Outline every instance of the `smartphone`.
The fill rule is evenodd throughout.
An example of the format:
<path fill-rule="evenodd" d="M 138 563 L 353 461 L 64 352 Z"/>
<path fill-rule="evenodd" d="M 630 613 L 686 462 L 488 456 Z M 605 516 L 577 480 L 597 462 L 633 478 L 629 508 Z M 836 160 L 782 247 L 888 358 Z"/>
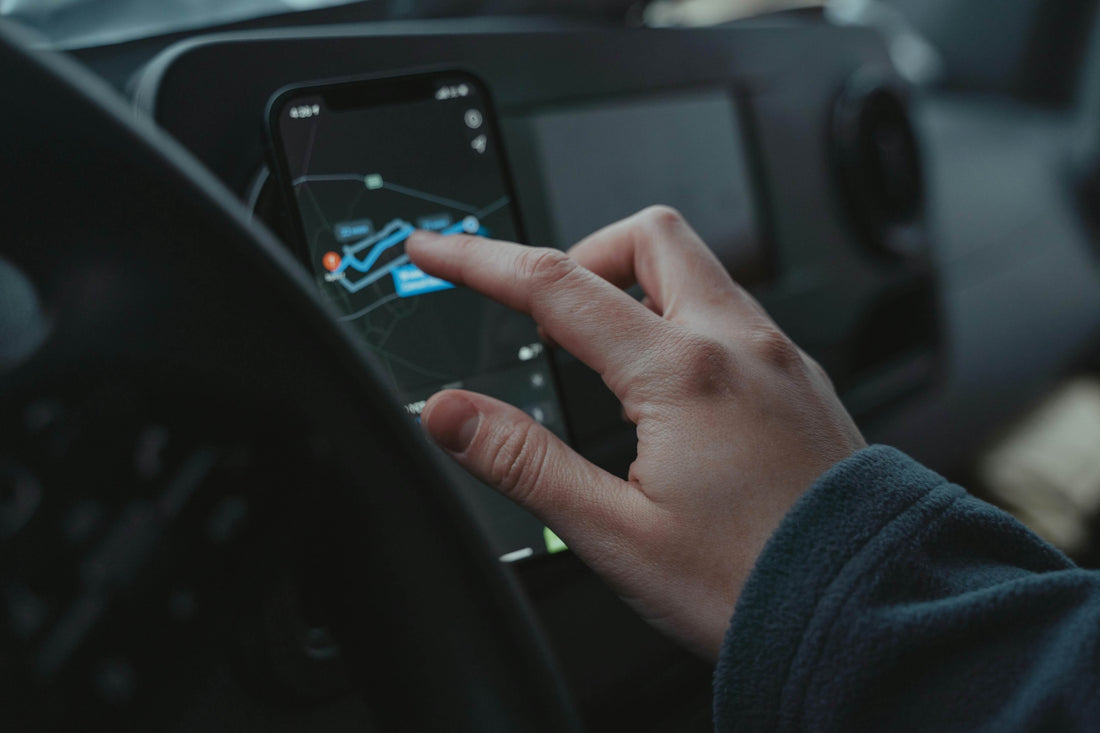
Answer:
<path fill-rule="evenodd" d="M 276 93 L 268 104 L 267 127 L 273 171 L 285 198 L 300 254 L 320 291 L 377 357 L 391 386 L 412 417 L 417 418 L 428 397 L 445 387 L 470 389 L 515 404 L 564 439 L 569 440 L 552 361 L 539 338 L 534 321 L 472 291 L 428 275 L 411 263 L 403 248 L 406 238 L 418 228 L 447 234 L 464 233 L 512 241 L 525 239 L 489 93 L 478 77 L 464 71 L 448 70 L 403 75 L 293 85 Z M 467 490 L 492 543 L 504 559 L 516 560 L 558 549 L 561 544 L 532 517 L 483 486 Z"/>

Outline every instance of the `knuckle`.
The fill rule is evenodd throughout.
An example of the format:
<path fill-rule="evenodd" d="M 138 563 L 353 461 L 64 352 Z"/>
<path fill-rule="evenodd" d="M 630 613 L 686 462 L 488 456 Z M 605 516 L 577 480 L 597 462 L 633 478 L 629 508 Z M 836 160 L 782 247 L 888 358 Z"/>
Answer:
<path fill-rule="evenodd" d="M 783 332 L 773 325 L 769 324 L 760 327 L 755 330 L 751 338 L 753 352 L 766 364 L 781 371 L 794 372 L 804 365 L 802 352 Z"/>
<path fill-rule="evenodd" d="M 655 229 L 662 231 L 682 226 L 686 221 L 679 211 L 673 207 L 662 204 L 649 206 L 641 212 L 642 219 Z"/>
<path fill-rule="evenodd" d="M 549 248 L 537 248 L 525 253 L 524 257 L 520 261 L 521 278 L 536 287 L 543 288 L 552 288 L 576 272 L 577 264 L 562 251 Z"/>
<path fill-rule="evenodd" d="M 700 336 L 689 336 L 673 346 L 675 350 L 672 361 L 676 379 L 684 391 L 691 395 L 703 396 L 721 393 L 730 389 L 737 369 L 733 354 L 726 346 L 715 340 Z"/>
<path fill-rule="evenodd" d="M 520 504 L 527 504 L 534 494 L 545 463 L 547 452 L 546 442 L 537 432 L 531 423 L 521 428 L 497 431 L 489 448 L 489 456 L 488 477 L 491 483 Z"/>

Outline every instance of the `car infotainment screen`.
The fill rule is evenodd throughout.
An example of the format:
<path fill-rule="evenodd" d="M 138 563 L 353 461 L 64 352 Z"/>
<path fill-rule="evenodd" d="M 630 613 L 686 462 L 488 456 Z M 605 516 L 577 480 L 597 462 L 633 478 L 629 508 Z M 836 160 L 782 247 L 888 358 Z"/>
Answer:
<path fill-rule="evenodd" d="M 736 97 L 728 90 L 703 88 L 578 102 L 536 110 L 528 117 L 537 167 L 541 170 L 547 206 L 557 244 L 568 246 L 601 227 L 657 202 L 677 207 L 741 284 L 753 284 L 768 276 L 769 262 L 763 247 L 745 132 Z"/>
<path fill-rule="evenodd" d="M 385 376 L 411 416 L 418 416 L 429 396 L 442 388 L 466 388 L 515 404 L 563 438 L 567 437 L 552 366 L 532 320 L 471 291 L 425 274 L 410 261 L 403 247 L 407 237 L 418 228 L 448 234 L 464 233 L 513 241 L 523 238 L 488 95 L 477 78 L 455 71 L 412 76 L 296 86 L 277 94 L 269 107 L 269 129 L 277 173 L 288 199 L 300 241 L 301 252 L 320 290 L 378 359 Z M 548 536 L 536 520 L 480 485 L 474 508 L 489 527 L 493 544 L 509 559 L 546 552 Z"/>

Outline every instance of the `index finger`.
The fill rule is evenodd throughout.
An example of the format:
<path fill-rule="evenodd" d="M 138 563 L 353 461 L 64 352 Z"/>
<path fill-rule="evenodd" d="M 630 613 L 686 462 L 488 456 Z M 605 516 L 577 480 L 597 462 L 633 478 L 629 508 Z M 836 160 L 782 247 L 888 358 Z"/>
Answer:
<path fill-rule="evenodd" d="M 415 264 L 429 274 L 473 289 L 507 306 L 531 315 L 548 336 L 603 376 L 613 391 L 631 365 L 644 361 L 646 353 L 655 350 L 669 324 L 619 289 L 585 269 L 559 250 L 526 246 L 459 234 L 444 236 L 427 232 L 417 232 L 407 240 L 406 251 Z"/>

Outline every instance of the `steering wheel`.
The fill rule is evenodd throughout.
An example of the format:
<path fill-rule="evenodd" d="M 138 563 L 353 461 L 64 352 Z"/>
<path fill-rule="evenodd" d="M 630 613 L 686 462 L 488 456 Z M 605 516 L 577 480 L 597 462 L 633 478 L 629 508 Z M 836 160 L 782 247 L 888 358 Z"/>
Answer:
<path fill-rule="evenodd" d="M 2 172 L 0 262 L 0 726 L 4 731 L 87 728 L 90 721 L 117 729 L 344 730 L 349 725 L 408 730 L 577 730 L 577 717 L 528 609 L 449 489 L 438 458 L 380 382 L 371 355 L 339 326 L 299 267 L 269 233 L 252 226 L 235 198 L 179 146 L 134 114 L 111 89 L 61 55 L 33 50 L 15 29 L 0 25 L 0 168 Z"/>

